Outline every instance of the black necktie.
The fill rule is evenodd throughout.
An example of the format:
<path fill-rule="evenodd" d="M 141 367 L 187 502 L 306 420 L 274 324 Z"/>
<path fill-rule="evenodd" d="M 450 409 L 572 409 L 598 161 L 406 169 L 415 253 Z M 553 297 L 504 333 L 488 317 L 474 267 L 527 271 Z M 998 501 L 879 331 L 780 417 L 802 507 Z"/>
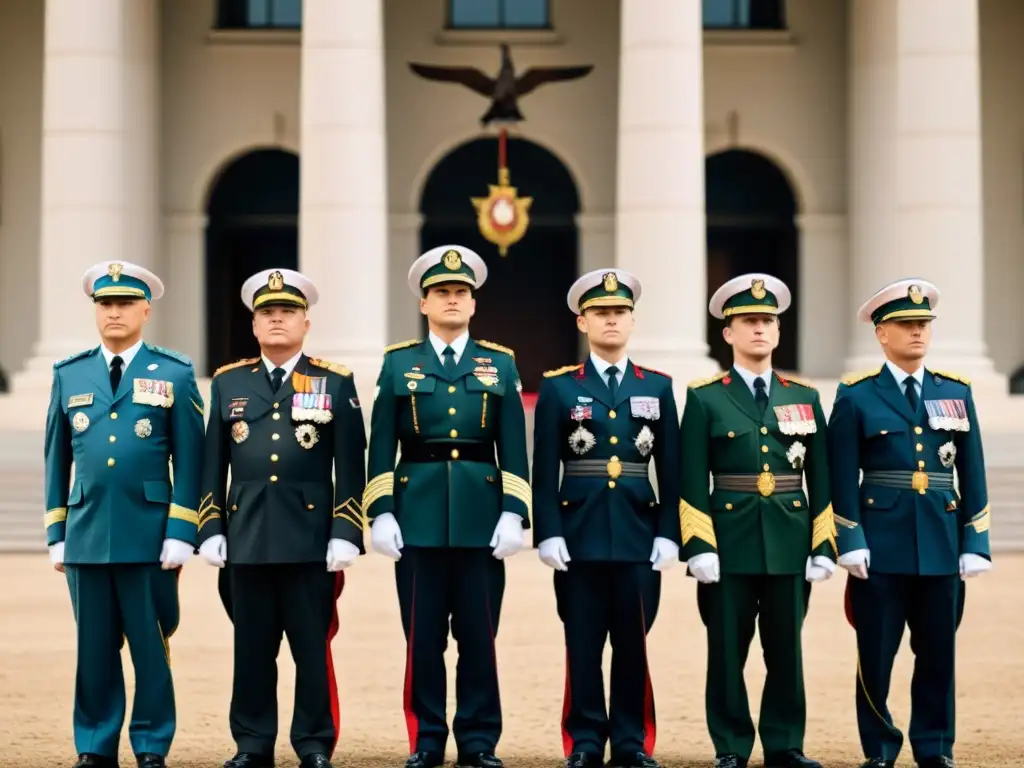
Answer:
<path fill-rule="evenodd" d="M 617 395 L 619 385 L 617 377 L 619 371 L 616 366 L 613 365 L 606 369 L 606 372 L 608 376 L 608 381 L 607 383 L 611 396 L 613 403 Z"/>
<path fill-rule="evenodd" d="M 122 368 L 123 360 L 119 355 L 115 355 L 111 361 L 109 374 L 112 394 L 116 394 L 120 382 L 122 377 Z"/>
<path fill-rule="evenodd" d="M 285 373 L 284 369 L 278 367 L 273 370 L 271 374 L 271 382 L 273 391 L 277 392 L 281 387 Z"/>
<path fill-rule="evenodd" d="M 442 353 L 444 359 L 443 362 L 443 368 L 447 374 L 453 374 L 456 368 L 455 355 L 453 348 L 450 345 L 445 347 Z"/>
<path fill-rule="evenodd" d="M 912 377 L 908 377 L 905 381 L 905 394 L 912 410 L 916 413 L 918 406 L 919 400 L 916 388 L 917 381 Z"/>
<path fill-rule="evenodd" d="M 766 410 L 768 403 L 768 398 L 766 390 L 766 381 L 761 377 L 756 377 L 753 382 L 755 391 L 755 401 L 758 406 L 760 414 L 763 416 Z"/>

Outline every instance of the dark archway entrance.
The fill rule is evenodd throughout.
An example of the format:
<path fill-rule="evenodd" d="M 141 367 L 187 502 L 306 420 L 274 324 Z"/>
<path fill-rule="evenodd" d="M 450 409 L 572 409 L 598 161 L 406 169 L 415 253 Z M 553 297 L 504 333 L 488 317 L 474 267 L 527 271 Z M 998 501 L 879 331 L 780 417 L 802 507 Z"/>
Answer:
<path fill-rule="evenodd" d="M 420 238 L 422 251 L 451 242 L 475 249 L 488 264 L 489 277 L 477 296 L 477 310 L 471 326 L 472 335 L 514 348 L 525 393 L 538 390 L 543 371 L 575 361 L 578 355 L 577 332 L 565 300 L 566 293 L 577 276 L 578 236 L 575 218 L 581 207 L 575 181 L 563 163 L 547 149 L 525 139 L 508 139 L 508 161 L 512 182 L 520 196 L 533 196 L 528 233 L 503 256 L 479 233 L 471 197 L 487 197 L 489 185 L 497 182 L 498 142 L 492 138 L 481 138 L 456 147 L 435 166 L 425 183 L 419 208 L 423 218 Z"/>
<path fill-rule="evenodd" d="M 798 233 L 796 225 L 797 201 L 789 181 L 777 165 L 761 154 L 744 150 L 729 150 L 706 158 L 707 259 L 708 298 L 725 281 L 748 272 L 766 272 L 774 275 L 788 285 L 793 293 L 793 303 L 781 319 L 781 340 L 773 359 L 774 368 L 789 371 L 798 371 L 799 278 Z M 722 323 L 712 320 L 708 325 L 707 341 L 712 355 L 725 371 L 731 364 L 731 350 L 722 337 Z"/>
<path fill-rule="evenodd" d="M 207 338 L 206 375 L 225 363 L 259 354 L 259 348 L 251 329 L 251 314 L 241 301 L 240 292 L 242 283 L 255 272 L 275 267 L 296 269 L 298 261 L 299 161 L 298 155 L 278 149 L 261 149 L 241 156 L 222 169 L 212 184 L 207 203 L 206 256 L 206 274 Z"/>

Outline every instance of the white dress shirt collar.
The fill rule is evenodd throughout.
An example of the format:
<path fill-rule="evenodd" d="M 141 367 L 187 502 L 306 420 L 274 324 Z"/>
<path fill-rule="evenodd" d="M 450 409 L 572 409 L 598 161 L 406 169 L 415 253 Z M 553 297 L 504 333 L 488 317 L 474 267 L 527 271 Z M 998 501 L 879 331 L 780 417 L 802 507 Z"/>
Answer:
<path fill-rule="evenodd" d="M 469 339 L 469 332 L 467 331 L 452 341 L 450 345 L 454 353 L 454 360 L 457 365 L 460 361 Z M 429 341 L 441 363 L 444 364 L 443 355 L 444 351 L 448 344 L 432 331 L 428 335 Z"/>
<path fill-rule="evenodd" d="M 302 355 L 301 349 L 296 355 L 279 366 L 270 361 L 265 354 L 261 355 L 263 363 L 269 376 L 275 369 L 279 367 L 284 369 L 284 375 L 282 381 L 287 379 L 291 374 Z"/>
<path fill-rule="evenodd" d="M 140 340 L 124 351 L 119 353 L 122 360 L 122 373 L 126 370 L 140 349 L 143 343 L 141 337 Z M 100 349 L 105 361 L 107 369 L 110 369 L 112 361 L 116 354 L 108 349 L 105 345 L 101 343 Z"/>
<path fill-rule="evenodd" d="M 754 384 L 755 379 L 760 378 L 765 381 L 765 391 L 766 395 L 770 396 L 773 374 L 772 368 L 768 368 L 765 372 L 758 374 L 752 372 L 735 364 L 734 363 L 733 367 L 747 385 L 752 394 L 756 395 L 756 390 Z"/>
<path fill-rule="evenodd" d="M 601 379 L 607 383 L 608 379 L 607 371 L 613 364 L 596 355 L 593 351 L 589 356 L 594 367 Z M 618 361 L 614 363 L 618 371 L 617 378 L 620 384 L 628 367 L 628 355 L 625 355 Z"/>
<path fill-rule="evenodd" d="M 886 359 L 886 364 L 897 383 L 901 391 L 905 392 L 906 379 L 913 377 L 917 383 L 919 396 L 923 391 L 923 384 L 925 369 L 923 363 L 913 374 L 909 374 L 891 361 Z"/>

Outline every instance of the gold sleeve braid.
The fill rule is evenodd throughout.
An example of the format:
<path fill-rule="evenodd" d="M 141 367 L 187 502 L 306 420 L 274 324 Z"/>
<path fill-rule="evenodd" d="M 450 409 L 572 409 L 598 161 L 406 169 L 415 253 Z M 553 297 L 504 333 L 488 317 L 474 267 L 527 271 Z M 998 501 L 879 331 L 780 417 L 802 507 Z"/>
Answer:
<path fill-rule="evenodd" d="M 361 531 L 365 529 L 365 515 L 362 507 L 359 502 L 353 496 L 333 509 L 333 518 L 341 518 L 353 525 Z"/>
<path fill-rule="evenodd" d="M 838 551 L 836 541 L 837 531 L 832 504 L 830 504 L 814 518 L 812 526 L 812 536 L 811 549 L 812 551 L 827 541 L 838 559 Z"/>
<path fill-rule="evenodd" d="M 169 510 L 169 519 L 178 519 L 198 526 L 199 522 L 199 516 L 196 510 L 190 509 L 177 504 L 171 503 Z"/>
<path fill-rule="evenodd" d="M 54 524 L 66 521 L 67 517 L 67 509 L 64 507 L 47 510 L 44 516 L 44 526 L 47 528 Z"/>
<path fill-rule="evenodd" d="M 526 481 L 513 473 L 503 470 L 501 474 L 502 476 L 503 492 L 523 502 L 527 509 L 527 515 L 532 518 L 532 489 Z"/>
<path fill-rule="evenodd" d="M 394 484 L 394 471 L 379 474 L 371 479 L 367 484 L 364 490 L 362 502 L 362 507 L 364 514 L 368 514 L 374 502 L 381 498 L 388 496 L 393 496 Z"/>
<path fill-rule="evenodd" d="M 206 523 L 212 520 L 221 518 L 220 512 L 221 508 L 213 503 L 213 492 L 206 494 L 201 501 L 197 516 L 198 522 L 198 528 L 200 531 Z"/>
<path fill-rule="evenodd" d="M 975 515 L 965 524 L 965 528 L 970 527 L 974 528 L 975 532 L 979 534 L 983 533 L 989 530 L 991 517 L 990 512 L 990 505 L 986 505 L 982 510 Z"/>
<path fill-rule="evenodd" d="M 694 507 L 684 500 L 680 498 L 679 511 L 682 537 L 682 541 L 684 545 L 691 539 L 695 537 L 703 541 L 717 550 L 717 541 L 711 516 Z"/>

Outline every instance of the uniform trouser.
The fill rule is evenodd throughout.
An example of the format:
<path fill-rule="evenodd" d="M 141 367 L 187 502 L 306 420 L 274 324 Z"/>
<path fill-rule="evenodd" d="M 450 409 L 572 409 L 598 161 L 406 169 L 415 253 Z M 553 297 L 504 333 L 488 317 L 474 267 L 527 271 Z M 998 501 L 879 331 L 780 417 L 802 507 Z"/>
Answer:
<path fill-rule="evenodd" d="M 90 753 L 116 759 L 126 708 L 126 699 L 121 652 L 124 639 L 128 643 L 136 680 L 129 734 L 134 754 L 151 753 L 167 756 L 175 733 L 176 717 L 168 641 L 178 624 L 177 570 L 165 571 L 157 564 L 92 565 L 65 564 L 65 571 L 77 628 L 77 661 L 73 723 L 75 744 L 78 753 Z"/>
<path fill-rule="evenodd" d="M 707 630 L 708 660 L 705 697 L 708 727 L 717 755 L 735 754 L 748 759 L 753 748 L 755 730 L 751 717 L 743 673 L 756 625 L 761 641 L 766 669 L 766 675 L 757 730 L 766 757 L 792 749 L 802 750 L 805 731 L 806 709 L 802 662 L 801 634 L 809 597 L 809 584 L 802 573 L 790 575 L 756 575 L 722 574 L 718 583 L 698 585 L 698 608 Z"/>
<path fill-rule="evenodd" d="M 278 676 L 277 661 L 282 635 L 286 635 L 296 669 L 294 707 L 290 736 L 292 746 L 300 758 L 313 753 L 332 754 L 337 738 L 338 703 L 330 641 L 337 629 L 336 601 L 343 583 L 342 574 L 328 573 L 323 562 L 313 563 L 227 566 L 230 583 L 234 637 L 234 670 L 229 722 L 238 751 L 273 756 L 278 728 L 277 690 Z"/>
<path fill-rule="evenodd" d="M 493 753 L 501 734 L 502 721 L 494 641 L 496 637 L 505 583 L 504 563 L 494 558 L 490 548 L 424 548 L 405 546 L 396 567 L 396 583 L 407 650 L 404 690 L 404 707 L 411 754 L 422 750 L 443 756 L 449 732 L 446 717 L 446 670 L 444 658 L 450 628 L 458 647 L 456 674 L 456 709 L 452 729 L 459 756 L 483 752 Z"/>
<path fill-rule="evenodd" d="M 963 608 L 963 588 L 959 576 L 918 576 L 885 574 L 871 571 L 868 580 L 849 578 L 848 583 L 850 606 L 856 629 L 858 652 L 856 700 L 858 726 L 864 756 L 896 760 L 903 743 L 903 734 L 895 726 L 887 705 L 893 663 L 907 625 L 910 630 L 910 645 L 915 657 L 911 688 L 911 711 L 909 735 L 915 760 L 936 756 L 952 757 L 955 731 L 954 690 L 955 636 Z"/>
<path fill-rule="evenodd" d="M 567 668 L 562 720 L 563 748 L 566 756 L 576 751 L 603 758 L 606 743 L 610 741 L 612 758 L 633 758 L 637 752 L 653 753 L 655 742 L 655 708 L 646 648 L 646 637 L 656 618 L 660 598 L 661 574 L 653 570 L 650 563 L 581 562 L 573 560 L 566 571 L 555 571 L 554 582 L 557 608 L 564 627 Z M 609 637 L 612 647 L 609 706 L 606 711 L 602 663 L 604 647 Z"/>

